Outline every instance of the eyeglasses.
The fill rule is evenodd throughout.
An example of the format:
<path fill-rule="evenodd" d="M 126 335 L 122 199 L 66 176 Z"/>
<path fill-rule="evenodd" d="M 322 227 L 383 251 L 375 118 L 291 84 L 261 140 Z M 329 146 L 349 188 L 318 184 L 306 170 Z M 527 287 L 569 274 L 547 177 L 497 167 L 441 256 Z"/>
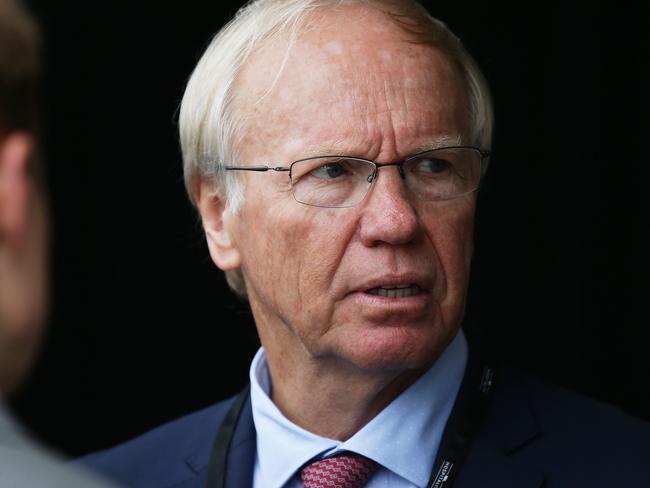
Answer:
<path fill-rule="evenodd" d="M 437 201 L 454 199 L 473 192 L 478 189 L 484 168 L 484 162 L 489 156 L 489 152 L 472 146 L 449 146 L 426 151 L 410 156 L 401 161 L 390 163 L 380 163 L 363 158 L 343 156 L 321 156 L 302 159 L 295 161 L 288 167 L 252 166 L 225 166 L 225 170 L 235 170 L 264 172 L 269 171 L 288 172 L 293 196 L 297 202 L 311 206 L 331 208 L 343 208 L 355 206 L 365 198 L 377 177 L 379 168 L 393 166 L 397 168 L 408 190 L 417 198 L 426 201 Z"/>

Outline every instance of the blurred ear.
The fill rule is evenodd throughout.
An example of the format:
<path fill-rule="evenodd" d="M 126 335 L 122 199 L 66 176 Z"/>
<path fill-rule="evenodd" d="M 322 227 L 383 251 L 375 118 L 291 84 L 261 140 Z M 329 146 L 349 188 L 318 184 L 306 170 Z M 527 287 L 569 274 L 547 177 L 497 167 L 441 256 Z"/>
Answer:
<path fill-rule="evenodd" d="M 24 238 L 28 221 L 30 182 L 28 173 L 30 160 L 34 150 L 34 139 L 26 133 L 13 133 L 0 142 L 0 244 L 8 243 L 13 247 L 20 246 Z"/>
<path fill-rule="evenodd" d="M 233 238 L 234 222 L 227 210 L 224 197 L 215 191 L 213 183 L 201 181 L 194 186 L 194 198 L 201 216 L 210 254 L 215 264 L 223 271 L 229 271 L 239 268 L 241 264 L 241 257 Z"/>

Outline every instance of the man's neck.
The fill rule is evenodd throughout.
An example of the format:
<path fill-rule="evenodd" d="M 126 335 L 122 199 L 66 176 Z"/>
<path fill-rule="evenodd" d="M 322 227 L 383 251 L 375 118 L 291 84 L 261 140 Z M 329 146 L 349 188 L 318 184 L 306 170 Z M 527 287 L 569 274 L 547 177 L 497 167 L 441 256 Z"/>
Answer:
<path fill-rule="evenodd" d="M 360 371 L 354 366 L 338 363 L 324 365 L 322 360 L 309 361 L 305 364 L 294 364 L 285 357 L 276 357 L 267 350 L 267 357 L 272 384 L 271 399 L 285 417 L 297 425 L 312 433 L 323 437 L 344 441 L 356 433 L 421 376 L 431 365 L 417 369 L 375 372 Z"/>

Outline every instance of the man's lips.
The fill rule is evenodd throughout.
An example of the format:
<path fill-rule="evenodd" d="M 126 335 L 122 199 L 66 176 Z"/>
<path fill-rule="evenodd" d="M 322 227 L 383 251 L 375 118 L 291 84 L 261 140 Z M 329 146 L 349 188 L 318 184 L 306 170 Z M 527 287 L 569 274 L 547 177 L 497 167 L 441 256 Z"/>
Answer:
<path fill-rule="evenodd" d="M 358 314 L 360 320 L 366 320 L 379 325 L 413 324 L 417 323 L 430 312 L 433 301 L 432 293 L 435 282 L 435 276 L 425 275 L 419 272 L 390 275 L 380 275 L 367 279 L 357 281 L 346 296 L 347 300 L 356 307 L 354 313 Z"/>
<path fill-rule="evenodd" d="M 377 295 L 389 298 L 403 298 L 419 294 L 421 292 L 421 288 L 415 284 L 408 284 L 404 285 L 400 285 L 375 288 L 369 289 L 364 292 L 373 295 Z"/>
<path fill-rule="evenodd" d="M 413 273 L 413 274 L 388 275 L 366 280 L 357 286 L 354 286 L 352 293 L 356 294 L 359 293 L 380 297 L 391 298 L 405 298 L 422 294 L 427 292 L 431 287 L 432 279 Z"/>

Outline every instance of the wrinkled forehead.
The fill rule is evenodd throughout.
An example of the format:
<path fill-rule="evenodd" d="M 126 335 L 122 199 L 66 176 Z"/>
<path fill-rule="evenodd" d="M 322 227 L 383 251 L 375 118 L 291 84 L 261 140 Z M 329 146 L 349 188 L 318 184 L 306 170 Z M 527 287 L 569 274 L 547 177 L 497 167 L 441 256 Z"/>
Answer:
<path fill-rule="evenodd" d="M 280 127 L 289 132 L 304 129 L 305 120 L 317 119 L 316 114 L 330 112 L 335 123 L 337 117 L 353 118 L 362 125 L 367 118 L 390 112 L 403 113 L 428 110 L 430 123 L 434 126 L 459 126 L 458 114 L 467 112 L 462 79 L 455 65 L 437 47 L 421 42 L 388 14 L 369 7 L 349 5 L 313 13 L 296 33 L 293 40 L 290 32 L 280 34 L 257 49 L 243 68 L 237 80 L 235 98 L 238 109 L 243 112 L 247 125 L 258 130 L 258 136 L 273 137 L 274 133 L 267 133 L 266 125 L 273 124 L 273 132 Z M 334 123 L 331 137 L 345 137 L 342 131 L 353 127 Z M 318 137 L 327 137 L 320 126 Z M 427 99 L 426 106 L 415 102 Z"/>

